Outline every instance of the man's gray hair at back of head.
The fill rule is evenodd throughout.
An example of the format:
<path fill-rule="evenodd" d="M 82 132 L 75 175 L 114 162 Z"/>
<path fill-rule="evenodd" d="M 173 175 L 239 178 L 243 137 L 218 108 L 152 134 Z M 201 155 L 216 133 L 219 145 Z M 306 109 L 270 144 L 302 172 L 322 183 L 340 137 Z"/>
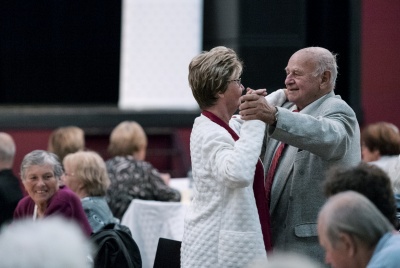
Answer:
<path fill-rule="evenodd" d="M 375 206 L 375 205 L 364 196 L 354 191 L 346 191 L 337 194 L 331 197 L 322 208 L 319 215 L 319 218 L 323 217 L 324 219 L 326 234 L 333 246 L 338 240 L 341 233 L 345 233 L 350 235 L 355 238 L 358 242 L 363 244 L 371 248 L 375 246 L 384 234 L 393 230 L 393 226 L 379 210 Z"/>

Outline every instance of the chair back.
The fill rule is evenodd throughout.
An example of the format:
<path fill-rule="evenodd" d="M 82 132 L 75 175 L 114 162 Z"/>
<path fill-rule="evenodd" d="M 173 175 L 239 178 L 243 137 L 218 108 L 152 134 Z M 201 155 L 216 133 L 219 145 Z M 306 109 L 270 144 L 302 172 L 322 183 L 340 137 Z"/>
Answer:
<path fill-rule="evenodd" d="M 181 241 L 173 240 L 172 239 L 160 238 L 158 244 L 153 268 L 180 268 L 180 257 Z"/>

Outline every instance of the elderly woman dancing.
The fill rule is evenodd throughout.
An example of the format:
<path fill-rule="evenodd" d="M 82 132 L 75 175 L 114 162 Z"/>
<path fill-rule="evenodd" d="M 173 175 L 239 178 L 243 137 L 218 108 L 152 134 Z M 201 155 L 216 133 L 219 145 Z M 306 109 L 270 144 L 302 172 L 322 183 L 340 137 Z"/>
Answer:
<path fill-rule="evenodd" d="M 242 63 L 234 51 L 225 47 L 216 47 L 195 57 L 189 65 L 189 83 L 194 97 L 202 110 L 201 115 L 195 119 L 191 135 L 190 144 L 193 177 L 195 189 L 194 196 L 185 218 L 184 236 L 182 241 L 181 258 L 181 267 L 244 267 L 256 257 L 266 258 L 266 251 L 270 246 L 268 230 L 262 230 L 260 218 L 268 217 L 268 212 L 265 205 L 264 174 L 263 166 L 259 160 L 263 140 L 265 125 L 262 121 L 255 120 L 247 121 L 242 124 L 239 118 L 231 119 L 240 104 L 240 98 L 245 88 L 241 83 Z M 270 103 L 283 102 L 286 98 L 283 90 L 271 95 Z M 248 89 L 246 94 L 254 94 L 265 95 L 265 89 L 256 90 Z"/>
<path fill-rule="evenodd" d="M 35 220 L 53 215 L 59 215 L 78 223 L 86 235 L 90 236 L 92 232 L 90 225 L 83 210 L 81 202 L 77 195 L 65 186 L 60 186 L 60 179 L 63 174 L 63 168 L 56 155 L 47 151 L 39 150 L 35 150 L 25 156 L 21 164 L 21 178 L 28 195 L 20 200 L 14 212 L 14 220 L 24 218 L 30 217 Z"/>

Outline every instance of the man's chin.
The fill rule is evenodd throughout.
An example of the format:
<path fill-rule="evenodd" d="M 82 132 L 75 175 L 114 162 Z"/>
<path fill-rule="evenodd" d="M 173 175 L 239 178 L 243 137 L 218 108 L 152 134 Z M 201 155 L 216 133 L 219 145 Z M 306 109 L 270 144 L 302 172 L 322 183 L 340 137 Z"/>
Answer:
<path fill-rule="evenodd" d="M 289 102 L 295 102 L 296 98 L 296 97 L 290 94 L 288 94 L 287 98 Z"/>

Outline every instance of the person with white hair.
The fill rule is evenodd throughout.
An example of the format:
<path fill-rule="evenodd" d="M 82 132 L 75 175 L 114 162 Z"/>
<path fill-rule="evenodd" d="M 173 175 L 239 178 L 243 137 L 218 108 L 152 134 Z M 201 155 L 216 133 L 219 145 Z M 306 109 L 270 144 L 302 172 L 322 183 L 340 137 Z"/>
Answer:
<path fill-rule="evenodd" d="M 84 232 L 90 237 L 92 230 L 84 211 L 80 200 L 77 195 L 64 185 L 60 185 L 60 178 L 63 174 L 63 168 L 56 155 L 52 153 L 42 150 L 35 150 L 24 156 L 21 165 L 21 178 L 28 195 L 20 200 L 14 212 L 14 220 L 25 218 L 29 218 L 33 220 L 39 220 L 55 214 L 60 215 L 68 219 L 73 220 L 78 223 Z"/>
<path fill-rule="evenodd" d="M 400 259 L 400 235 L 395 231 L 393 226 L 388 220 L 376 207 L 371 201 L 361 194 L 353 191 L 346 191 L 333 196 L 325 203 L 320 212 L 318 218 L 318 229 L 319 241 L 321 245 L 325 250 L 325 262 L 335 268 L 362 267 L 381 267 L 392 268 L 399 267 Z"/>
<path fill-rule="evenodd" d="M 88 268 L 92 267 L 91 254 L 92 256 L 92 245 L 76 223 L 57 216 L 51 216 L 40 221 L 22 220 L 16 221 L 9 225 L 3 227 L 0 233 L 0 267 L 5 268 L 24 268 L 28 267 L 33 268 L 72 268 Z"/>
<path fill-rule="evenodd" d="M 307 47 L 297 51 L 291 56 L 285 69 L 286 75 L 285 83 L 287 91 L 287 101 L 281 106 L 273 105 L 264 98 L 255 94 L 248 94 L 241 97 L 240 114 L 243 120 L 259 119 L 266 123 L 265 140 L 265 154 L 260 156 L 264 158 L 265 176 L 266 202 L 269 208 L 271 220 L 262 222 L 263 225 L 270 225 L 274 250 L 289 251 L 307 255 L 321 262 L 323 261 L 323 249 L 318 245 L 317 228 L 317 216 L 320 209 L 326 200 L 319 188 L 321 183 L 325 177 L 325 173 L 333 166 L 351 167 L 357 165 L 361 161 L 360 132 L 356 115 L 352 108 L 338 95 L 334 91 L 338 71 L 336 55 L 327 49 L 320 47 Z"/>
<path fill-rule="evenodd" d="M 23 193 L 20 185 L 19 180 L 14 174 L 12 170 L 16 151 L 16 146 L 12 136 L 4 132 L 0 132 L 0 225 L 12 220 L 14 210 L 18 204 L 19 200 L 23 198 Z"/>

